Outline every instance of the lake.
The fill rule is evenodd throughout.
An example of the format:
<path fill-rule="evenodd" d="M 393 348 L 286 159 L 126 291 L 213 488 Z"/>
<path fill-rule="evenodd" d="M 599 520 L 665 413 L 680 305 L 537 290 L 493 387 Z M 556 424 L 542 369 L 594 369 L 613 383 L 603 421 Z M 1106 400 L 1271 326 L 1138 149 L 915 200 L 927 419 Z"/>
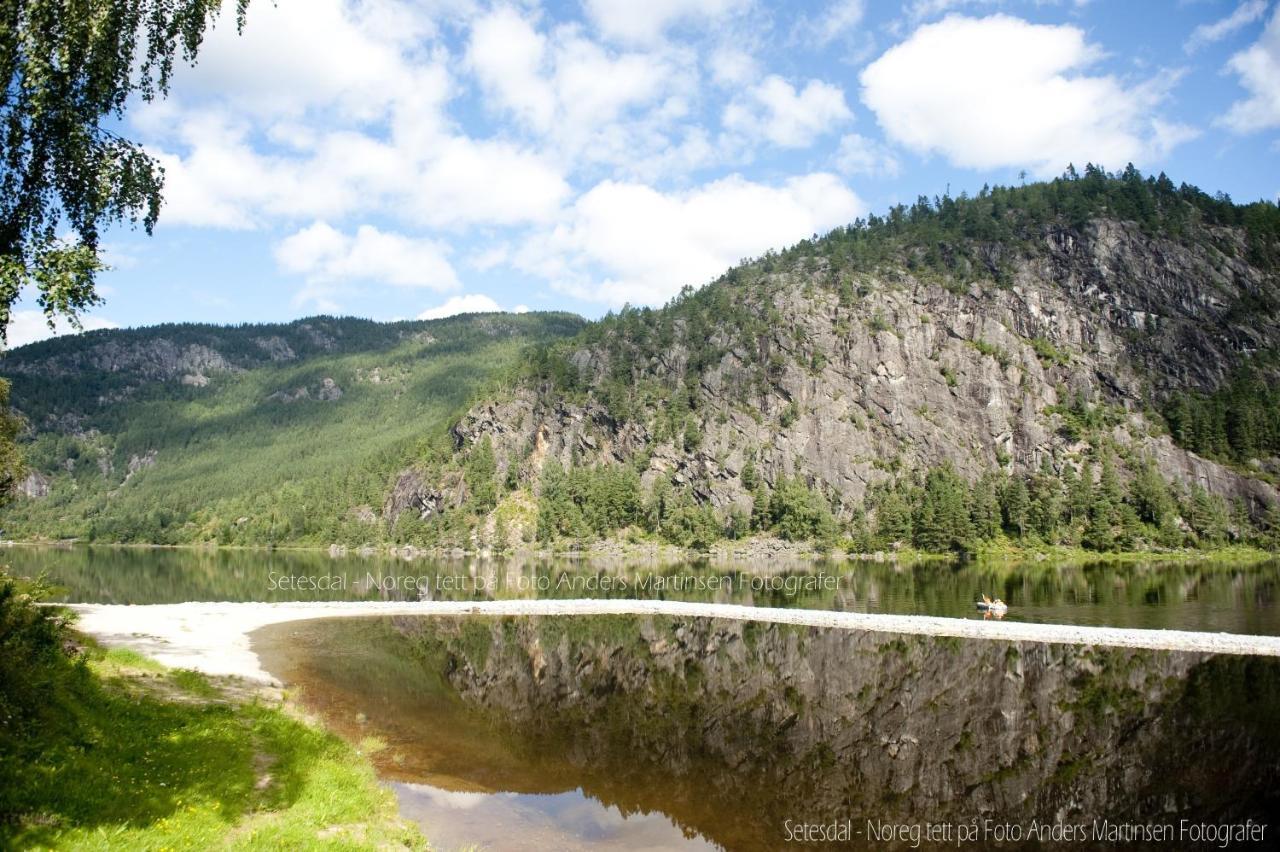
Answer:
<path fill-rule="evenodd" d="M 769 850 L 787 844 L 799 830 L 844 827 L 853 840 L 806 848 L 916 848 L 915 840 L 883 845 L 868 832 L 898 830 L 928 819 L 960 825 L 978 813 L 1020 825 L 1064 813 L 1072 819 L 1160 820 L 1169 801 L 1182 802 L 1180 815 L 1263 815 L 1280 810 L 1280 742 L 1272 731 L 1280 710 L 1280 660 L 990 641 L 969 641 L 700 618 L 622 616 L 405 618 L 300 621 L 263 628 L 251 637 L 264 665 L 335 732 L 366 747 L 405 816 L 419 823 L 436 848 L 609 850 L 688 849 Z M 365 600 L 625 597 L 975 618 L 974 600 L 985 593 L 1010 603 L 1009 620 L 1280 635 L 1280 560 L 1233 564 L 1215 561 L 982 564 L 839 562 L 764 566 L 708 564 L 601 566 L 568 559 L 416 559 L 285 551 L 13 546 L 0 557 L 18 575 L 46 575 L 61 601 L 138 604 L 207 601 Z M 921 842 L 920 848 L 954 848 L 954 844 Z"/>
<path fill-rule="evenodd" d="M 1249 563 L 1202 561 L 967 563 L 828 562 L 784 566 L 685 564 L 659 566 L 601 567 L 580 561 L 527 559 L 405 560 L 385 556 L 333 555 L 312 551 L 282 551 L 13 546 L 0 551 L 0 560 L 20 575 L 35 576 L 44 571 L 67 602 L 147 604 L 200 601 L 373 600 L 621 597 L 701 601 L 761 606 L 981 618 L 973 604 L 983 593 L 1009 603 L 1008 620 L 1103 626 L 1280 635 L 1280 559 Z"/>
<path fill-rule="evenodd" d="M 256 631 L 252 641 L 266 668 L 289 684 L 302 704 L 351 741 L 363 744 L 402 807 L 439 849 L 580 850 L 720 849 L 755 852 L 786 848 L 803 827 L 848 827 L 847 842 L 801 844 L 800 848 L 957 848 L 954 842 L 875 843 L 871 833 L 930 822 L 954 826 L 1165 822 L 1176 817 L 1190 820 L 1265 819 L 1280 811 L 1279 660 L 985 640 L 963 640 L 703 618 L 611 616 L 338 618 L 276 625 Z M 995 848 L 994 836 L 978 835 L 962 848 Z"/>

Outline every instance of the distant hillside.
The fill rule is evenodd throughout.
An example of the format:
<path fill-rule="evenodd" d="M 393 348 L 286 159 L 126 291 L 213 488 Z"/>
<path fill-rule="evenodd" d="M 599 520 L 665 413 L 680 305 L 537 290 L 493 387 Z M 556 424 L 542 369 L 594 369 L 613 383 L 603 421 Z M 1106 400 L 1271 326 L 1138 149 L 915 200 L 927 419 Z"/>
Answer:
<path fill-rule="evenodd" d="M 538 496 L 538 535 L 595 536 L 620 527 L 668 532 L 674 540 L 699 540 L 765 529 L 793 537 L 842 531 L 873 547 L 908 542 L 947 550 L 1004 535 L 1099 547 L 1239 540 L 1277 504 L 1280 469 L 1280 212 L 1271 202 L 1242 205 L 1130 169 L 1112 176 L 1093 166 L 1049 183 L 984 190 L 975 197 L 925 199 L 733 269 L 701 291 L 687 290 L 664 309 L 625 310 L 531 356 L 523 380 L 469 411 L 454 429 L 462 474 L 493 468 L 495 481 Z M 428 518 L 476 489 L 444 468 L 402 479 L 399 505 Z M 508 499 L 484 486 L 472 513 Z"/>
<path fill-rule="evenodd" d="M 23 496 L 2 515 L 7 536 L 160 542 L 311 543 L 382 541 L 379 516 L 392 474 L 438 445 L 448 422 L 496 373 L 511 370 L 521 350 L 578 332 L 584 321 L 568 314 L 540 313 L 520 315 L 473 315 L 426 322 L 381 323 L 347 318 L 317 317 L 286 324 L 223 327 L 189 323 L 123 331 L 99 331 L 37 342 L 0 357 L 0 374 L 12 380 L 12 403 L 29 424 L 23 447 L 32 473 L 23 484 Z"/>

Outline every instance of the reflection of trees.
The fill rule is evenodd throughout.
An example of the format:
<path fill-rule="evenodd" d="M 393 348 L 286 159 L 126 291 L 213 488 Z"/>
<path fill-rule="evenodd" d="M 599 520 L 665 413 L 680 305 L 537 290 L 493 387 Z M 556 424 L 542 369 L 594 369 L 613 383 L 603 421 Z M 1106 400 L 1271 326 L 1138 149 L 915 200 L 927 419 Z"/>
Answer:
<path fill-rule="evenodd" d="M 970 617 L 974 602 L 983 592 L 1010 603 L 1010 618 L 1133 627 L 1202 629 L 1280 634 L 1280 607 L 1276 606 L 1280 560 L 1250 564 L 1212 562 L 1054 562 L 998 563 L 794 562 L 776 566 L 725 565 L 708 562 L 624 565 L 518 554 L 509 558 L 399 559 L 382 555 L 333 557 L 321 551 L 80 547 L 16 547 L 7 552 L 16 574 L 34 576 L 46 569 L 54 582 L 68 589 L 68 600 L 126 603 L 162 603 L 192 600 L 236 600 L 403 599 L 479 600 L 491 598 L 644 598 L 764 606 Z M 345 590 L 269 589 L 271 575 L 279 577 L 344 578 Z M 751 588 L 750 578 L 782 582 L 816 577 L 820 572 L 839 579 L 836 588 Z M 427 588 L 424 594 L 413 581 L 420 579 Z"/>

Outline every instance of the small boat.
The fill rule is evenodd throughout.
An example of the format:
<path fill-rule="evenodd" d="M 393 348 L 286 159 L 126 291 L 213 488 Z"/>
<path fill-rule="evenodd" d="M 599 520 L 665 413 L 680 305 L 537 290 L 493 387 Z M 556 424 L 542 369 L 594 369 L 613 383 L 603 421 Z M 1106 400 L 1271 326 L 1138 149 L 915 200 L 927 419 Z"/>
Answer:
<path fill-rule="evenodd" d="M 978 610 L 993 614 L 1004 614 L 1008 608 L 1007 604 L 998 598 L 993 600 L 983 593 L 981 601 L 976 602 L 976 607 Z"/>

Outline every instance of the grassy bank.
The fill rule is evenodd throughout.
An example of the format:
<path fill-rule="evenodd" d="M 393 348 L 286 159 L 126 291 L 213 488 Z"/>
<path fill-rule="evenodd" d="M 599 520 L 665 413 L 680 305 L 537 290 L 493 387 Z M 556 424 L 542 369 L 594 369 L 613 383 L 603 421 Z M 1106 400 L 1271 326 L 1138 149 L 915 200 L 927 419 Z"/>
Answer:
<path fill-rule="evenodd" d="M 192 671 L 166 669 L 131 651 L 98 649 L 73 633 L 54 611 L 32 605 L 31 597 L 0 576 L 0 754 L 0 848 L 133 849 L 427 848 L 418 830 L 399 818 L 393 794 L 378 784 L 367 755 L 379 745 L 371 741 L 355 748 L 279 706 L 243 696 Z"/>

